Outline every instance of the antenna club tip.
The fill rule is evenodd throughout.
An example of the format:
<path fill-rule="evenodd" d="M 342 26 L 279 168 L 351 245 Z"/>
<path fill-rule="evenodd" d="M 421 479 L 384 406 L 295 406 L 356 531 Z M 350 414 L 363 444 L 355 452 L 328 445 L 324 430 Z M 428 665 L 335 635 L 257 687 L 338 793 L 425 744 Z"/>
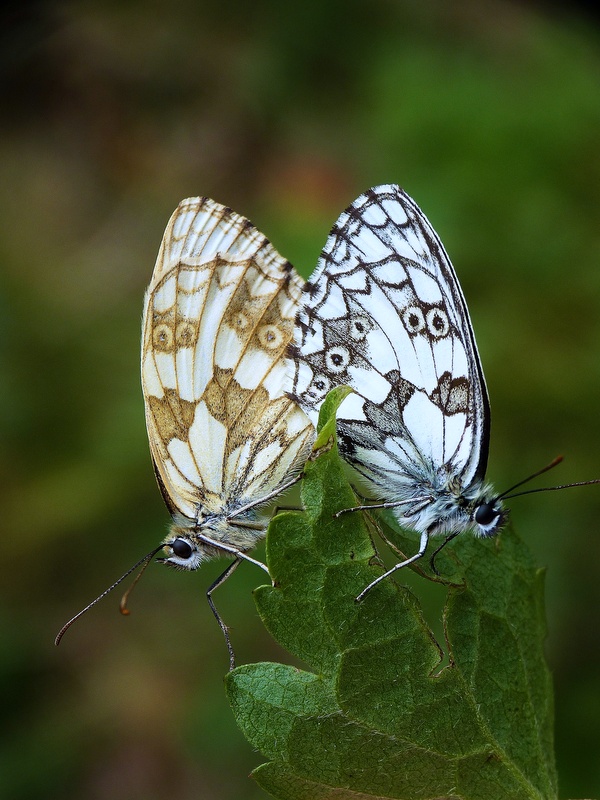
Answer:
<path fill-rule="evenodd" d="M 69 623 L 67 626 L 63 626 L 63 628 L 59 631 L 54 640 L 54 642 L 55 646 L 59 646 L 61 642 L 66 631 L 70 625 Z"/>

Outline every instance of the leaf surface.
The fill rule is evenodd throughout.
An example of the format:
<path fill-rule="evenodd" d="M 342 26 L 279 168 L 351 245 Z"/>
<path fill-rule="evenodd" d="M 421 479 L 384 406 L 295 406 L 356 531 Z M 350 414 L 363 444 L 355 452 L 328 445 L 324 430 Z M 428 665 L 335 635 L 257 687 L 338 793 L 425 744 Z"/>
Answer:
<path fill-rule="evenodd" d="M 227 690 L 236 719 L 249 741 L 270 760 L 255 770 L 253 776 L 265 790 L 280 800 L 401 799 L 504 800 L 549 799 L 557 797 L 553 750 L 553 711 L 551 679 L 544 660 L 543 573 L 535 568 L 526 547 L 510 528 L 490 541 L 461 536 L 441 553 L 435 564 L 448 582 L 443 624 L 446 642 L 437 643 L 412 592 L 389 579 L 377 585 L 360 604 L 354 598 L 380 571 L 372 541 L 373 525 L 362 513 L 348 513 L 334 520 L 334 512 L 357 504 L 335 445 L 335 412 L 348 389 L 332 391 L 323 405 L 315 450 L 319 455 L 307 463 L 302 488 L 303 512 L 282 512 L 271 521 L 267 541 L 267 558 L 274 585 L 259 587 L 254 593 L 260 616 L 276 640 L 308 666 L 307 671 L 281 664 L 263 663 L 241 666 L 228 675 Z M 415 552 L 415 536 L 398 530 L 391 515 L 377 517 L 388 539 L 405 552 Z M 424 586 L 432 576 L 424 558 L 418 566 Z"/>

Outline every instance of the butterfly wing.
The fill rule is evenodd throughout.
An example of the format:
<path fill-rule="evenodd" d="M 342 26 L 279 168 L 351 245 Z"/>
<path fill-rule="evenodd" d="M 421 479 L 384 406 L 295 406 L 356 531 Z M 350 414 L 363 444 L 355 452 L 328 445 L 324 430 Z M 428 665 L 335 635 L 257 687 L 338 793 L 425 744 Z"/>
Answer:
<path fill-rule="evenodd" d="M 457 477 L 464 487 L 485 474 L 489 436 L 489 409 L 485 383 L 466 304 L 452 266 L 435 231 L 413 200 L 396 185 L 383 185 L 365 192 L 340 216 L 325 245 L 316 272 L 305 286 L 305 297 L 298 314 L 294 345 L 291 349 L 294 365 L 293 396 L 315 422 L 325 393 L 335 385 L 348 384 L 356 391 L 343 403 L 338 416 L 341 448 L 347 458 L 380 493 L 383 486 L 392 497 L 405 485 L 423 484 L 424 475 L 436 485 L 441 475 Z"/>
<path fill-rule="evenodd" d="M 285 393 L 290 388 L 289 367 L 285 354 L 291 335 L 303 283 L 290 264 L 277 253 L 267 239 L 246 219 L 208 198 L 192 198 L 182 201 L 168 222 L 144 305 L 142 344 L 142 382 L 150 447 L 160 488 L 171 512 L 195 521 L 200 513 L 226 513 L 276 490 L 298 465 L 313 435 L 313 424 Z"/>

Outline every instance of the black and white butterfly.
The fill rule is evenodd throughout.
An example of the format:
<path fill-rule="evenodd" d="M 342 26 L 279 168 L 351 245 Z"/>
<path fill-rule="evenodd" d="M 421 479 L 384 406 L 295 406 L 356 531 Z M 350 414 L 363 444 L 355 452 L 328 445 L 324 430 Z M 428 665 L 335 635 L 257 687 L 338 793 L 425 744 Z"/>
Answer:
<path fill-rule="evenodd" d="M 336 385 L 348 384 L 354 391 L 339 408 L 338 420 L 340 452 L 362 477 L 371 494 L 387 501 L 374 507 L 393 508 L 400 524 L 421 533 L 419 552 L 394 567 L 389 573 L 422 557 L 430 536 L 441 534 L 451 538 L 469 528 L 482 537 L 494 536 L 508 518 L 501 499 L 485 481 L 490 431 L 490 412 L 484 377 L 465 300 L 453 268 L 438 236 L 414 201 L 397 185 L 382 185 L 363 193 L 338 219 L 323 250 L 316 271 L 307 284 L 297 318 L 294 344 L 290 351 L 295 367 L 292 396 L 315 423 L 324 395 Z"/>

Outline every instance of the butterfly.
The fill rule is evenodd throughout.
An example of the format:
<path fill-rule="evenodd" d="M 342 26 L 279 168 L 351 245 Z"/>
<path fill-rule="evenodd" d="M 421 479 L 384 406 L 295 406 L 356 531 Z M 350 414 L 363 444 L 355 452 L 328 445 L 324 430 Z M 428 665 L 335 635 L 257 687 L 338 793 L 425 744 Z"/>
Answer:
<path fill-rule="evenodd" d="M 225 636 L 233 669 L 234 657 L 227 629 L 212 601 L 212 592 L 230 576 L 243 559 L 266 568 L 247 554 L 265 535 L 268 520 L 261 507 L 295 483 L 314 439 L 314 425 L 288 394 L 291 384 L 287 347 L 291 340 L 303 283 L 292 267 L 247 219 L 208 198 L 190 198 L 181 202 L 168 223 L 144 302 L 141 359 L 142 386 L 149 443 L 157 481 L 173 522 L 164 543 L 150 553 L 115 584 L 164 547 L 163 563 L 179 569 L 194 570 L 210 557 L 230 555 L 234 560 L 207 591 L 208 602 Z"/>
<path fill-rule="evenodd" d="M 334 386 L 346 384 L 354 389 L 337 412 L 340 451 L 375 498 L 385 496 L 386 502 L 365 507 L 392 508 L 400 524 L 421 534 L 418 553 L 397 564 L 367 587 L 358 599 L 386 576 L 424 556 L 430 536 L 447 535 L 446 542 L 468 528 L 484 538 L 498 534 L 508 518 L 501 499 L 485 481 L 490 432 L 490 411 L 484 376 L 466 303 L 455 273 L 439 237 L 415 202 L 397 185 L 380 185 L 365 192 L 342 213 L 329 235 L 315 272 L 305 286 L 290 354 L 294 364 L 292 397 L 315 423 L 324 396 Z"/>
<path fill-rule="evenodd" d="M 314 435 L 313 424 L 287 395 L 289 367 L 286 356 L 303 283 L 291 266 L 247 219 L 207 198 L 183 200 L 167 226 L 144 305 L 142 345 L 142 382 L 149 442 L 157 479 L 174 524 L 164 542 L 167 553 L 164 564 L 193 571 L 207 558 L 228 554 L 235 556 L 234 569 L 246 555 L 265 534 L 267 523 L 258 508 L 290 486 L 303 462 Z M 215 584 L 219 586 L 232 571 L 231 566 Z"/>

